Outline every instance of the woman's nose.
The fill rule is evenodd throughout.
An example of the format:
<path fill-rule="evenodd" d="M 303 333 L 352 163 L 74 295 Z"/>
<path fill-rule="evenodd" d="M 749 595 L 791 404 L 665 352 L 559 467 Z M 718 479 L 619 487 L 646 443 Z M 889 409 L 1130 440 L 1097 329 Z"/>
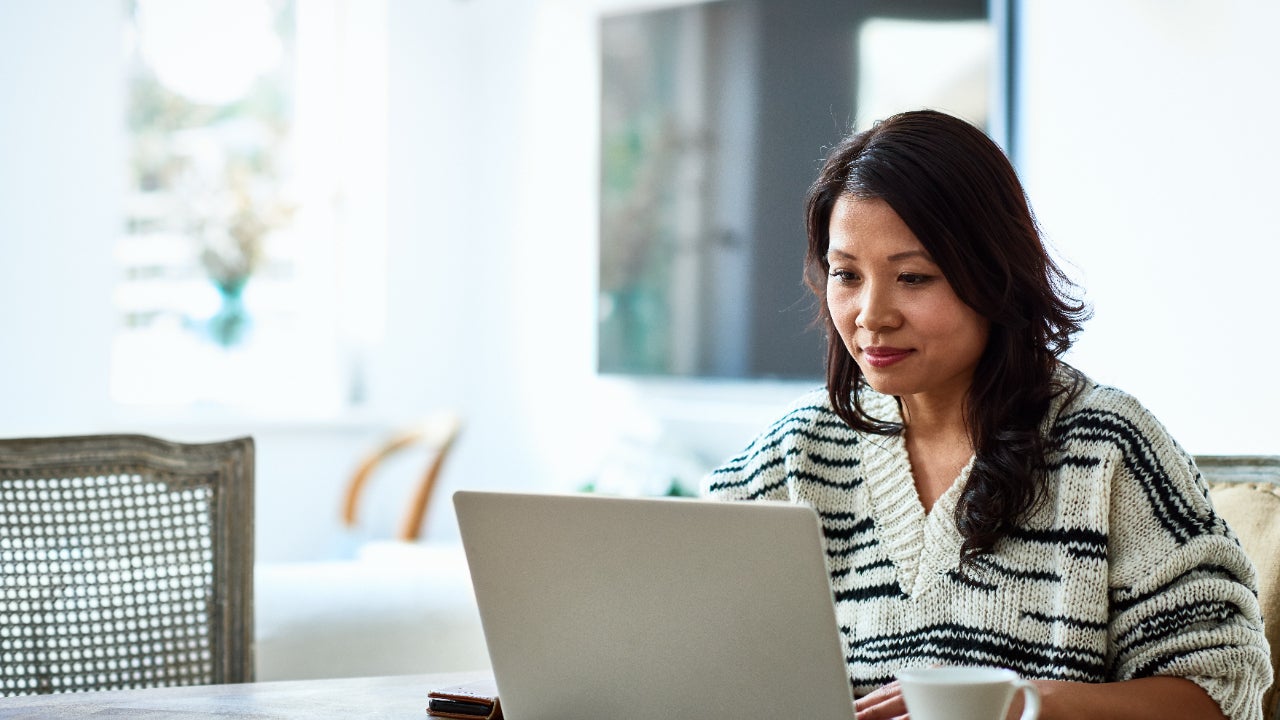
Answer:
<path fill-rule="evenodd" d="M 891 291 L 876 283 L 867 283 L 864 287 L 860 298 L 860 304 L 856 318 L 857 325 L 866 330 L 874 332 L 895 327 L 900 323 L 900 315 L 898 311 Z"/>

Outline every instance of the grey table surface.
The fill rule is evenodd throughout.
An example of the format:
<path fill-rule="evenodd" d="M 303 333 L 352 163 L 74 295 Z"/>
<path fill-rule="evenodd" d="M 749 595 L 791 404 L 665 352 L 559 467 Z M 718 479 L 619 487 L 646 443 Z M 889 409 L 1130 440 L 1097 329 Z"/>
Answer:
<path fill-rule="evenodd" d="M 60 720 L 64 718 L 128 718 L 136 720 L 214 720 L 218 719 L 287 720 L 318 720 L 366 718 L 370 720 L 425 720 L 428 694 L 431 690 L 483 677 L 482 673 L 442 674 L 288 681 L 7 697 L 0 698 L 0 720 Z"/>

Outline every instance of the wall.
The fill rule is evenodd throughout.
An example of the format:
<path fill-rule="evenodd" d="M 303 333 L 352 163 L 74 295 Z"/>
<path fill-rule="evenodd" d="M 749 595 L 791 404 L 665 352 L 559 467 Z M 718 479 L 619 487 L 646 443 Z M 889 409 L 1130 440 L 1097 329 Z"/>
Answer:
<path fill-rule="evenodd" d="M 639 4 L 628 0 L 391 0 L 389 315 L 385 340 L 368 361 L 368 405 L 336 422 L 281 424 L 245 421 L 209 424 L 123 417 L 106 399 L 110 247 L 118 231 L 123 159 L 117 2 L 13 0 L 0 4 L 0 189 L 0 436 L 149 429 L 181 439 L 250 432 L 259 440 L 259 560 L 321 558 L 342 543 L 335 516 L 342 483 L 362 450 L 389 428 L 434 408 L 457 407 L 468 421 L 431 520 L 435 537 L 453 536 L 447 494 L 459 486 L 562 489 L 622 469 L 700 468 L 731 454 L 802 388 L 788 384 L 630 383 L 593 376 L 595 231 L 596 14 Z M 1071 359 L 1098 378 L 1137 393 L 1194 452 L 1279 452 L 1269 358 L 1276 349 L 1267 313 L 1275 304 L 1266 276 L 1278 233 L 1268 211 L 1280 146 L 1265 125 L 1278 108 L 1272 75 L 1280 50 L 1265 35 L 1280 11 L 1263 2 L 1118 0 L 1059 3 L 1035 0 L 1022 7 L 1021 164 L 1033 202 L 1051 239 L 1077 266 L 1097 312 Z"/>
<path fill-rule="evenodd" d="M 107 301 L 111 290 L 112 240 L 121 222 L 119 211 L 124 179 L 123 106 L 120 75 L 119 4 L 85 0 L 59 3 L 11 2 L 0 4 L 0 382 L 0 424 L 5 434 L 46 432 L 69 427 L 91 427 L 107 404 L 107 367 L 101 360 L 107 353 L 112 319 Z M 95 123 L 98 118 L 121 119 Z"/>
<path fill-rule="evenodd" d="M 1188 450 L 1197 453 L 1280 453 L 1280 387 L 1273 381 L 1280 342 L 1272 321 L 1279 301 L 1268 272 L 1280 261 L 1280 226 L 1275 221 L 1280 143 L 1273 124 L 1280 111 L 1280 87 L 1275 80 L 1280 54 L 1273 32 L 1280 22 L 1280 4 L 1258 0 L 1198 0 L 1174 3 L 1146 0 L 1029 1 L 1022 7 L 1019 124 L 1020 169 L 1043 227 L 1064 257 L 1070 260 L 1096 311 L 1070 359 L 1098 380 L 1130 391 L 1154 411 Z"/>

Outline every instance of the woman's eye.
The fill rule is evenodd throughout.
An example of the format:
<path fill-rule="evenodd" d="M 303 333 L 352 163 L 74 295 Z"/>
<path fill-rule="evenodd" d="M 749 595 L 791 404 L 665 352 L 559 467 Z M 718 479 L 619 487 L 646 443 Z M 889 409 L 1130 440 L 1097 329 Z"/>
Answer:
<path fill-rule="evenodd" d="M 857 280 L 858 276 L 854 272 L 845 270 L 835 269 L 831 269 L 829 276 L 843 282 L 852 282 Z"/>
<path fill-rule="evenodd" d="M 928 275 L 913 273 L 903 273 L 899 275 L 899 280 L 905 284 L 910 286 L 923 284 L 927 282 L 931 279 Z"/>

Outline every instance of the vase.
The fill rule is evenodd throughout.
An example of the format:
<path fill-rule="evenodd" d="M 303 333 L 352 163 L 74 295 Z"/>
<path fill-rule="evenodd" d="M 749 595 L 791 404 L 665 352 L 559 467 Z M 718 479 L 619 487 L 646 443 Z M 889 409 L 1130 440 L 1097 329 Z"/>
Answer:
<path fill-rule="evenodd" d="M 251 319 L 242 297 L 244 289 L 248 281 L 248 276 L 224 281 L 213 281 L 220 295 L 220 307 L 209 320 L 208 331 L 211 338 L 218 344 L 224 347 L 232 347 L 243 341 L 251 324 Z"/>

